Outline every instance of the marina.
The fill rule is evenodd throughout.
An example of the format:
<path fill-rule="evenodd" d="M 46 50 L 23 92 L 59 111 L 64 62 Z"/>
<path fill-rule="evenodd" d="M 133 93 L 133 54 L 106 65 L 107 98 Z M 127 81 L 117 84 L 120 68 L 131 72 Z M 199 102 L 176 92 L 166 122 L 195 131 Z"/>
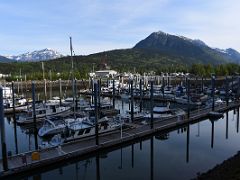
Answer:
<path fill-rule="evenodd" d="M 134 120 L 134 106 L 136 105 L 140 107 L 141 102 L 137 101 L 137 104 L 133 105 L 134 100 L 132 94 L 124 106 L 125 110 L 120 108 L 122 102 L 123 103 L 124 99 L 120 100 L 109 99 L 111 104 L 117 102 L 120 113 L 124 114 L 127 110 L 130 115 L 124 121 L 123 128 L 120 123 L 112 130 L 107 128 L 105 131 L 101 132 L 101 125 L 100 125 L 96 135 L 96 128 L 94 128 L 93 132 L 86 136 L 81 136 L 78 138 L 70 140 L 67 137 L 64 143 L 62 140 L 60 135 L 52 139 L 52 145 L 47 144 L 46 148 L 45 146 L 39 144 L 42 140 L 36 135 L 34 135 L 35 150 L 34 148 L 27 152 L 22 152 L 8 157 L 8 171 L 4 170 L 1 162 L 1 177 L 11 177 L 17 175 L 26 174 L 31 171 L 40 169 L 44 167 L 53 166 L 58 163 L 61 163 L 72 160 L 77 157 L 83 157 L 96 154 L 95 153 L 104 151 L 140 141 L 155 134 L 172 130 L 207 118 L 214 119 L 218 119 L 223 116 L 223 112 L 227 112 L 232 109 L 237 109 L 237 116 L 239 119 L 239 101 L 237 100 L 232 101 L 221 104 L 210 103 L 215 106 L 197 108 L 190 110 L 190 102 L 185 109 L 185 114 L 183 110 L 180 114 L 164 115 L 164 113 L 172 112 L 169 110 L 170 105 L 169 103 L 164 106 L 155 106 L 154 109 L 153 101 L 157 102 L 153 97 L 153 90 L 150 92 L 148 112 L 143 119 L 138 120 Z M 96 114 L 94 106 L 99 108 L 101 107 L 98 103 L 93 106 L 93 118 L 99 118 Z M 95 92 L 93 99 L 95 104 L 99 98 Z M 94 125 L 95 120 L 93 120 L 93 124 L 85 128 L 89 128 Z M 73 118 L 72 122 L 77 122 L 77 120 Z M 64 131 L 60 129 L 58 133 Z M 76 131 L 78 135 L 81 131 Z M 104 110 L 106 106 L 102 106 Z M 86 132 L 81 130 L 84 134 Z M 158 116 L 154 115 L 155 112 Z M 101 117 L 99 120 L 101 123 Z M 35 132 L 34 128 L 32 132 Z M 130 110 L 128 110 L 129 105 Z M 38 139 L 41 141 L 36 141 Z M 70 130 L 71 126 L 69 126 Z"/>

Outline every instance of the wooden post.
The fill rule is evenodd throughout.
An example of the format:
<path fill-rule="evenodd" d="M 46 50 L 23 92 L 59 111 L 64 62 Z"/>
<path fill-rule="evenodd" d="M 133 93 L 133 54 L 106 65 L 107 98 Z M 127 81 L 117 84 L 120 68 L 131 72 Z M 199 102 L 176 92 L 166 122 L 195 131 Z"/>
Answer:
<path fill-rule="evenodd" d="M 215 107 L 215 77 L 213 74 L 211 78 L 212 88 L 212 111 L 214 111 Z"/>
<path fill-rule="evenodd" d="M 12 104 L 13 108 L 12 106 L 13 110 L 13 114 L 14 126 L 14 137 L 16 149 L 16 154 L 18 154 L 18 149 L 17 134 L 17 128 L 16 119 L 15 104 L 15 96 L 14 92 L 15 94 L 14 87 L 14 82 L 12 82 Z"/>
<path fill-rule="evenodd" d="M 13 108 L 12 106 L 13 110 L 14 121 L 14 125 L 16 125 L 16 120 L 15 116 L 16 118 L 15 105 L 15 100 L 14 87 L 14 82 L 12 82 L 12 104 Z"/>
<path fill-rule="evenodd" d="M 50 89 L 49 95 L 49 99 L 52 99 L 52 73 L 50 69 L 49 73 L 50 79 L 49 83 Z"/>
<path fill-rule="evenodd" d="M 237 109 L 237 134 L 239 131 L 239 106 Z"/>
<path fill-rule="evenodd" d="M 130 84 L 131 86 L 131 122 L 135 121 L 134 120 L 134 103 L 133 90 L 133 81 L 132 79 Z"/>
<path fill-rule="evenodd" d="M 33 115 L 34 130 L 35 145 L 35 150 L 39 149 L 38 148 L 37 132 L 36 121 L 36 116 L 35 101 L 35 83 L 36 82 L 32 81 L 32 101 Z"/>
<path fill-rule="evenodd" d="M 228 107 L 229 103 L 229 90 L 228 77 L 226 76 L 225 80 L 225 84 L 226 98 L 226 104 Z"/>
<path fill-rule="evenodd" d="M 0 87 L 0 122 L 1 136 L 2 152 L 2 156 L 3 170 L 6 171 L 8 170 L 8 165 L 7 154 L 7 150 L 5 138 L 5 127 L 4 116 L 4 112 L 3 95 L 3 89 L 1 85 Z"/>
<path fill-rule="evenodd" d="M 113 88 L 113 108 L 115 108 L 115 79 L 113 79 L 113 84 L 112 82 Z"/>
<path fill-rule="evenodd" d="M 164 91 L 165 85 L 164 76 L 162 79 L 162 87 L 161 88 L 163 97 L 164 99 Z"/>
<path fill-rule="evenodd" d="M 77 88 L 77 81 L 75 78 L 74 83 L 74 89 L 75 103 L 75 112 L 78 107 L 78 101 Z"/>
<path fill-rule="evenodd" d="M 190 81 L 187 77 L 186 79 L 187 87 L 187 101 L 188 99 L 187 103 L 188 101 L 187 110 L 187 117 L 189 120 L 190 116 Z"/>
<path fill-rule="evenodd" d="M 94 102 L 94 92 L 93 94 L 94 88 L 93 79 L 91 77 L 91 95 L 92 99 L 91 97 L 92 101 L 92 105 Z"/>
<path fill-rule="evenodd" d="M 151 90 L 150 94 L 151 108 L 151 129 L 153 129 L 153 81 L 151 81 L 151 85 L 150 83 L 151 87 L 150 92 Z"/>
<path fill-rule="evenodd" d="M 94 100 L 95 114 L 95 133 L 96 141 L 96 145 L 99 145 L 98 129 L 98 105 L 97 98 L 98 100 L 97 96 L 98 92 L 97 94 L 98 89 L 98 85 L 97 82 L 94 82 Z"/>
<path fill-rule="evenodd" d="M 45 78 L 44 81 L 44 95 L 45 105 L 47 101 L 47 83 Z"/>
<path fill-rule="evenodd" d="M 62 82 L 60 77 L 59 82 L 59 93 L 60 103 L 60 107 L 62 104 Z"/>
<path fill-rule="evenodd" d="M 142 79 L 140 79 L 140 112 L 142 112 L 142 95 L 143 97 L 142 88 Z"/>

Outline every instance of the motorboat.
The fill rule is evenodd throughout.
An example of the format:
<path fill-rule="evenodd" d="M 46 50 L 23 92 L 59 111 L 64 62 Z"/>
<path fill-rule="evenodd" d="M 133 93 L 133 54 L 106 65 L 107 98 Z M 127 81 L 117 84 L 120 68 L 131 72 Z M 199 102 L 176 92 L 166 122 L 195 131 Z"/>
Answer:
<path fill-rule="evenodd" d="M 63 142 L 67 142 L 75 140 L 86 137 L 93 136 L 95 133 L 95 126 L 94 121 L 76 121 L 74 122 L 73 122 L 67 126 L 67 131 L 64 135 L 63 133 L 62 136 Z M 100 134 L 110 132 L 118 129 L 122 126 L 124 125 L 124 124 L 117 121 L 114 121 L 114 119 L 110 119 L 106 117 L 105 117 L 98 120 L 98 133 Z"/>
<path fill-rule="evenodd" d="M 82 123 L 82 121 L 86 121 L 88 120 L 87 117 L 68 118 L 64 119 L 63 118 L 59 117 L 61 118 L 52 117 L 54 118 L 49 118 L 45 120 L 43 126 L 39 129 L 38 134 L 41 137 L 53 136 L 52 135 L 64 133 L 69 126 L 74 123 Z M 59 120 L 60 118 L 62 119 L 60 120 Z"/>
<path fill-rule="evenodd" d="M 136 106 L 133 110 L 133 121 L 143 120 L 144 118 L 145 113 L 139 111 L 139 110 Z M 131 110 L 126 110 L 126 113 L 122 115 L 121 116 L 122 120 L 125 122 L 131 122 Z"/>
<path fill-rule="evenodd" d="M 64 114 L 70 111 L 71 109 L 71 107 L 60 106 L 58 103 L 47 103 L 43 106 L 45 107 L 40 107 L 35 109 L 36 115 L 36 120 L 37 122 L 41 122 L 46 118 L 44 117 L 50 116 L 54 116 Z M 22 116 L 17 120 L 17 123 L 20 125 L 32 124 L 33 122 L 33 109 L 29 109 L 31 110 L 27 111 L 27 115 L 26 117 Z"/>
<path fill-rule="evenodd" d="M 14 112 L 14 108 L 15 108 L 15 112 L 15 113 L 22 112 L 25 110 L 27 110 L 29 107 L 29 103 L 28 105 L 27 99 L 23 98 L 16 98 L 15 101 L 15 107 L 14 107 L 13 108 L 13 103 L 12 99 L 3 99 L 4 107 L 4 112 L 5 114 L 9 114 Z"/>
<path fill-rule="evenodd" d="M 153 108 L 153 119 L 162 119 L 178 116 L 184 116 L 186 114 L 185 111 L 179 108 L 175 108 L 175 109 L 170 108 L 170 103 L 168 103 L 167 106 L 158 105 Z M 147 119 L 151 119 L 151 113 L 147 113 L 144 117 Z"/>

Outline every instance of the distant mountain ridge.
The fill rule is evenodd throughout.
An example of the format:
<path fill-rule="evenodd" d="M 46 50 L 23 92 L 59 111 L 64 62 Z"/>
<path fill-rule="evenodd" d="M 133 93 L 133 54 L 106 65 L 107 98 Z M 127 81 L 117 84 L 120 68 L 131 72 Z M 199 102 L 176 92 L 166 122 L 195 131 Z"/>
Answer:
<path fill-rule="evenodd" d="M 15 61 L 4 56 L 1 56 L 0 54 L 0 62 L 6 62 L 4 63 L 13 62 Z"/>
<path fill-rule="evenodd" d="M 45 48 L 45 49 L 33 51 L 34 52 L 29 52 L 22 54 L 19 55 L 7 56 L 7 58 L 12 59 L 18 61 L 43 61 L 59 58 L 64 56 L 55 50 L 49 48 Z"/>
<path fill-rule="evenodd" d="M 235 50 L 230 48 L 225 50 L 215 49 L 217 48 L 212 48 L 206 45 L 203 41 L 199 40 L 194 40 L 183 36 L 173 35 L 160 31 L 159 32 L 155 32 L 151 34 L 146 38 L 137 43 L 133 48 L 134 49 L 138 49 L 156 51 L 154 52 L 173 54 L 178 56 L 182 56 L 188 58 L 198 59 L 200 63 L 206 63 L 215 64 L 231 62 L 235 63 L 239 63 L 240 61 L 240 54 L 239 52 Z"/>
<path fill-rule="evenodd" d="M 103 57 L 107 57 L 108 62 L 111 67 L 116 68 L 125 68 L 138 67 L 142 69 L 158 69 L 161 67 L 166 67 L 168 68 L 174 65 L 180 67 L 180 66 L 185 67 L 189 65 L 196 64 L 208 64 L 215 65 L 227 63 L 235 63 L 240 64 L 240 53 L 232 48 L 224 49 L 213 48 L 209 46 L 201 40 L 197 39 L 191 39 L 183 36 L 177 35 L 173 35 L 160 31 L 154 32 L 144 39 L 140 41 L 132 48 L 106 51 L 84 56 L 75 56 L 74 60 L 79 63 L 90 64 L 92 67 L 92 63 L 98 64 L 102 62 Z M 56 62 L 56 66 L 61 69 L 57 64 L 64 61 L 69 62 L 69 57 L 63 55 L 51 49 L 47 48 L 39 51 L 35 51 L 31 53 L 26 53 L 16 56 L 9 56 L 8 58 L 14 59 L 18 61 L 43 61 L 57 58 L 58 60 L 53 61 L 52 64 Z M 4 60 L 9 62 L 9 59 L 5 58 Z"/>

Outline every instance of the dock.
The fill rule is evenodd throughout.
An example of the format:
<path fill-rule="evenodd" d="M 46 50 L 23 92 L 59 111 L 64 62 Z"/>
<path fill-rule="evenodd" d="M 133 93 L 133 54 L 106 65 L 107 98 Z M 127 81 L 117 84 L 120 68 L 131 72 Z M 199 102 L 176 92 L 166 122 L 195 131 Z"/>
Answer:
<path fill-rule="evenodd" d="M 183 118 L 175 117 L 162 120 L 154 121 L 153 130 L 149 124 L 144 125 L 136 124 L 129 124 L 130 128 L 125 129 L 122 133 L 122 138 L 120 130 L 115 131 L 104 134 L 99 134 L 99 145 L 96 144 L 95 136 L 84 138 L 61 145 L 61 146 L 35 151 L 27 152 L 23 154 L 13 155 L 15 156 L 8 157 L 8 171 L 3 171 L 2 160 L 0 160 L 0 178 L 8 178 L 30 172 L 34 170 L 38 170 L 44 167 L 48 166 L 52 166 L 62 162 L 66 162 L 78 157 L 80 157 L 88 155 L 92 155 L 100 151 L 105 150 L 132 142 L 140 140 L 156 133 L 168 131 L 176 128 L 181 127 L 189 123 L 197 122 L 204 118 L 207 118 L 209 112 L 213 111 L 210 107 L 189 112 L 191 117 L 187 118 L 185 115 Z M 226 104 L 219 106 L 215 106 L 215 111 L 220 112 L 227 111 L 231 109 L 238 108 L 240 105 L 240 101 L 231 102 L 228 106 Z M 32 160 L 32 154 L 36 151 L 39 156 L 39 160 Z M 25 160 L 22 160 L 24 156 Z"/>

